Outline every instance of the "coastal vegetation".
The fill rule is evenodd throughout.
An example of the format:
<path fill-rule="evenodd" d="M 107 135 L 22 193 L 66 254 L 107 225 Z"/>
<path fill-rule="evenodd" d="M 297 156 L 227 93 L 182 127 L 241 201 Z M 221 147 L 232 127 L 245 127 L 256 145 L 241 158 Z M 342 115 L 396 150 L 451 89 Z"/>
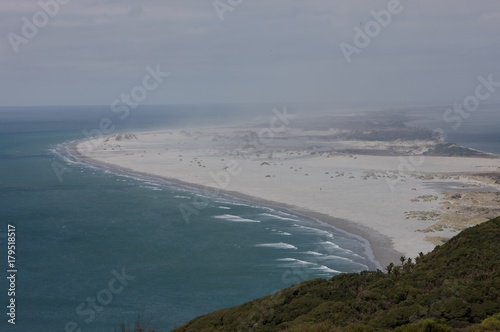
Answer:
<path fill-rule="evenodd" d="M 204 331 L 287 331 L 291 332 L 368 331 L 500 331 L 500 216 L 482 224 L 467 229 L 426 255 L 422 254 L 415 258 L 401 257 L 400 261 L 389 264 L 384 271 L 369 271 L 338 275 L 329 280 L 316 279 L 303 282 L 266 297 L 231 308 L 220 310 L 195 319 L 177 328 L 175 332 Z"/>

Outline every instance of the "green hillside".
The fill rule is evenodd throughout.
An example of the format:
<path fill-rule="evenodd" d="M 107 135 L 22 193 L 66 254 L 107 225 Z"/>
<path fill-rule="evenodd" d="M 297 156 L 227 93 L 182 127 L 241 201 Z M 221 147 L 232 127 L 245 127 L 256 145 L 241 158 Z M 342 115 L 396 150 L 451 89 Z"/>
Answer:
<path fill-rule="evenodd" d="M 386 330 L 409 331 L 446 331 L 450 330 L 479 331 L 500 331 L 500 217 L 464 231 L 432 252 L 414 259 L 405 259 L 388 267 L 388 271 L 367 272 L 337 275 L 330 280 L 319 279 L 307 281 L 288 288 L 273 295 L 246 303 L 239 306 L 218 311 L 195 319 L 174 330 L 178 332 L 185 331 L 287 331 L 296 332 L 309 331 L 313 332 L 342 331 L 382 331 Z"/>

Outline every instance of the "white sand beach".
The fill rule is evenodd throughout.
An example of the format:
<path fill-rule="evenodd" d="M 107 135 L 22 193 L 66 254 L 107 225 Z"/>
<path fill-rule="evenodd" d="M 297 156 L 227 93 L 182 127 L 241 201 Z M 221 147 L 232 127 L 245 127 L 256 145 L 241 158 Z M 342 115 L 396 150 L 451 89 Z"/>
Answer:
<path fill-rule="evenodd" d="M 398 259 L 399 254 L 412 257 L 431 251 L 435 245 L 455 235 L 460 230 L 500 213 L 499 193 L 500 185 L 486 176 L 480 175 L 500 172 L 500 158 L 417 156 L 393 156 L 337 153 L 322 149 L 326 146 L 354 146 L 386 148 L 387 142 L 334 141 L 322 140 L 322 135 L 331 134 L 331 131 L 305 132 L 299 129 L 287 129 L 264 139 L 261 128 L 234 128 L 199 128 L 187 130 L 169 130 L 118 134 L 79 143 L 76 149 L 79 154 L 94 161 L 185 183 L 214 189 L 292 207 L 296 211 L 315 216 L 326 222 L 332 222 L 328 217 L 340 218 L 345 221 L 332 223 L 339 228 L 361 235 L 369 240 L 377 260 L 383 265 Z M 389 143 L 402 149 L 417 144 L 419 151 L 424 151 L 430 142 L 400 142 Z M 393 249 L 385 252 L 380 248 Z"/>

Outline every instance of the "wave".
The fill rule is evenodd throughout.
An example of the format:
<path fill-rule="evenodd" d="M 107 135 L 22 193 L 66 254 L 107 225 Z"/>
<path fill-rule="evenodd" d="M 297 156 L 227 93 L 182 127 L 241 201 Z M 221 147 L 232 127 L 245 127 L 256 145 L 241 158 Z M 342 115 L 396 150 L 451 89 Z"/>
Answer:
<path fill-rule="evenodd" d="M 287 232 L 275 229 L 271 229 L 271 231 L 278 234 L 278 235 L 291 236 L 292 234 Z"/>
<path fill-rule="evenodd" d="M 63 161 L 66 165 L 87 166 L 92 166 L 90 165 L 85 163 L 80 160 L 72 154 L 71 155 L 70 149 L 69 147 L 73 144 L 77 142 L 78 141 L 71 141 L 69 142 L 61 143 L 54 146 L 48 149 L 49 152 L 63 160 Z M 98 168 L 93 166 L 90 168 L 94 168 L 96 169 Z"/>
<path fill-rule="evenodd" d="M 238 216 L 226 214 L 223 215 L 213 216 L 213 218 L 226 220 L 229 221 L 235 222 L 254 223 L 259 223 L 262 221 L 256 220 L 243 218 Z"/>
<path fill-rule="evenodd" d="M 252 204 L 238 203 L 233 201 L 227 200 L 218 200 L 217 202 L 222 204 L 226 204 L 236 206 L 241 206 L 255 208 L 262 208 L 262 207 Z"/>
<path fill-rule="evenodd" d="M 364 259 L 365 258 L 361 256 L 348 249 L 342 248 L 336 244 L 330 241 L 323 241 L 325 242 L 321 242 L 321 244 L 330 246 L 334 248 L 347 253 L 354 256 Z"/>
<path fill-rule="evenodd" d="M 280 258 L 282 259 L 277 259 L 277 261 L 297 261 L 297 259 L 293 258 Z"/>
<path fill-rule="evenodd" d="M 321 257 L 319 257 L 319 259 L 324 260 L 341 260 L 349 262 L 349 264 L 352 264 L 362 266 L 364 270 L 369 270 L 369 267 L 366 265 L 356 261 L 352 260 L 348 258 L 335 255 L 325 255 Z"/>
<path fill-rule="evenodd" d="M 175 195 L 174 198 L 190 199 L 192 198 L 192 197 L 180 195 Z"/>
<path fill-rule="evenodd" d="M 287 243 L 280 242 L 278 243 L 267 243 L 255 245 L 258 247 L 263 247 L 279 249 L 293 249 L 295 250 L 299 248 Z"/>
<path fill-rule="evenodd" d="M 335 255 L 325 255 L 321 257 L 318 257 L 318 259 L 325 260 L 340 260 L 348 262 L 350 264 L 359 266 L 363 267 L 364 270 L 369 270 L 369 267 L 366 265 L 356 261 L 352 260 L 348 258 Z"/>
<path fill-rule="evenodd" d="M 277 259 L 277 261 L 285 262 L 289 262 L 293 264 L 288 264 L 288 266 L 306 266 L 311 265 L 313 266 L 309 267 L 310 269 L 314 270 L 318 270 L 329 273 L 342 273 L 341 271 L 335 270 L 324 265 L 319 264 L 312 262 L 301 260 L 293 258 L 280 258 L 282 259 Z"/>
<path fill-rule="evenodd" d="M 282 220 L 294 221 L 296 222 L 301 220 L 285 217 L 279 216 L 274 214 L 266 213 L 261 213 L 260 215 L 269 217 Z"/>
<path fill-rule="evenodd" d="M 308 231 L 316 233 L 325 235 L 331 238 L 335 237 L 334 236 L 331 232 L 315 228 L 294 224 L 295 227 Z"/>
<path fill-rule="evenodd" d="M 323 256 L 324 254 L 318 252 L 312 251 L 307 251 L 302 253 L 305 254 L 317 256 Z"/>
<path fill-rule="evenodd" d="M 231 208 L 230 207 L 222 206 L 218 206 L 219 210 L 220 209 L 230 210 Z"/>
<path fill-rule="evenodd" d="M 335 260 L 335 259 L 339 260 L 343 260 L 347 261 L 351 263 L 356 263 L 356 262 L 348 258 L 340 256 L 334 255 L 322 255 L 324 256 L 320 258 L 322 259 L 329 260 L 327 259 Z"/>
<path fill-rule="evenodd" d="M 163 189 L 158 187 L 152 186 L 140 186 L 143 188 L 150 189 L 158 191 L 162 191 Z"/>
<path fill-rule="evenodd" d="M 314 263 L 297 259 L 293 258 L 280 258 L 282 259 L 277 259 L 277 261 L 289 262 L 293 262 L 298 264 L 299 265 L 316 265 L 318 264 Z"/>
<path fill-rule="evenodd" d="M 315 267 L 311 269 L 318 270 L 330 273 L 336 273 L 340 274 L 343 273 L 343 272 L 329 268 L 329 267 L 322 265 L 317 266 L 319 267 Z"/>

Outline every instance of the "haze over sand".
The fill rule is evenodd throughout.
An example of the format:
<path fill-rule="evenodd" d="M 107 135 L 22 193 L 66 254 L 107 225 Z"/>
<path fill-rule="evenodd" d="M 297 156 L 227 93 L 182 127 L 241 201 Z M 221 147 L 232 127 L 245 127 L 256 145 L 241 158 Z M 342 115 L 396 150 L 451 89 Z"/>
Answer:
<path fill-rule="evenodd" d="M 398 260 L 399 253 L 413 258 L 420 252 L 427 252 L 465 228 L 493 217 L 500 212 L 499 182 L 496 177 L 500 169 L 500 159 L 471 150 L 459 150 L 468 156 L 446 156 L 446 151 L 456 151 L 462 148 L 446 143 L 427 130 L 409 128 L 384 117 L 374 122 L 371 116 L 360 116 L 354 121 L 345 117 L 328 117 L 296 118 L 283 121 L 271 114 L 272 120 L 255 124 L 227 127 L 197 128 L 117 134 L 79 143 L 76 149 L 80 155 L 93 161 L 179 181 L 184 183 L 212 188 L 211 193 L 222 191 L 284 205 L 302 213 L 308 213 L 340 228 L 361 235 L 369 240 L 376 258 L 382 265 Z M 188 208 L 199 208 L 195 201 Z"/>

